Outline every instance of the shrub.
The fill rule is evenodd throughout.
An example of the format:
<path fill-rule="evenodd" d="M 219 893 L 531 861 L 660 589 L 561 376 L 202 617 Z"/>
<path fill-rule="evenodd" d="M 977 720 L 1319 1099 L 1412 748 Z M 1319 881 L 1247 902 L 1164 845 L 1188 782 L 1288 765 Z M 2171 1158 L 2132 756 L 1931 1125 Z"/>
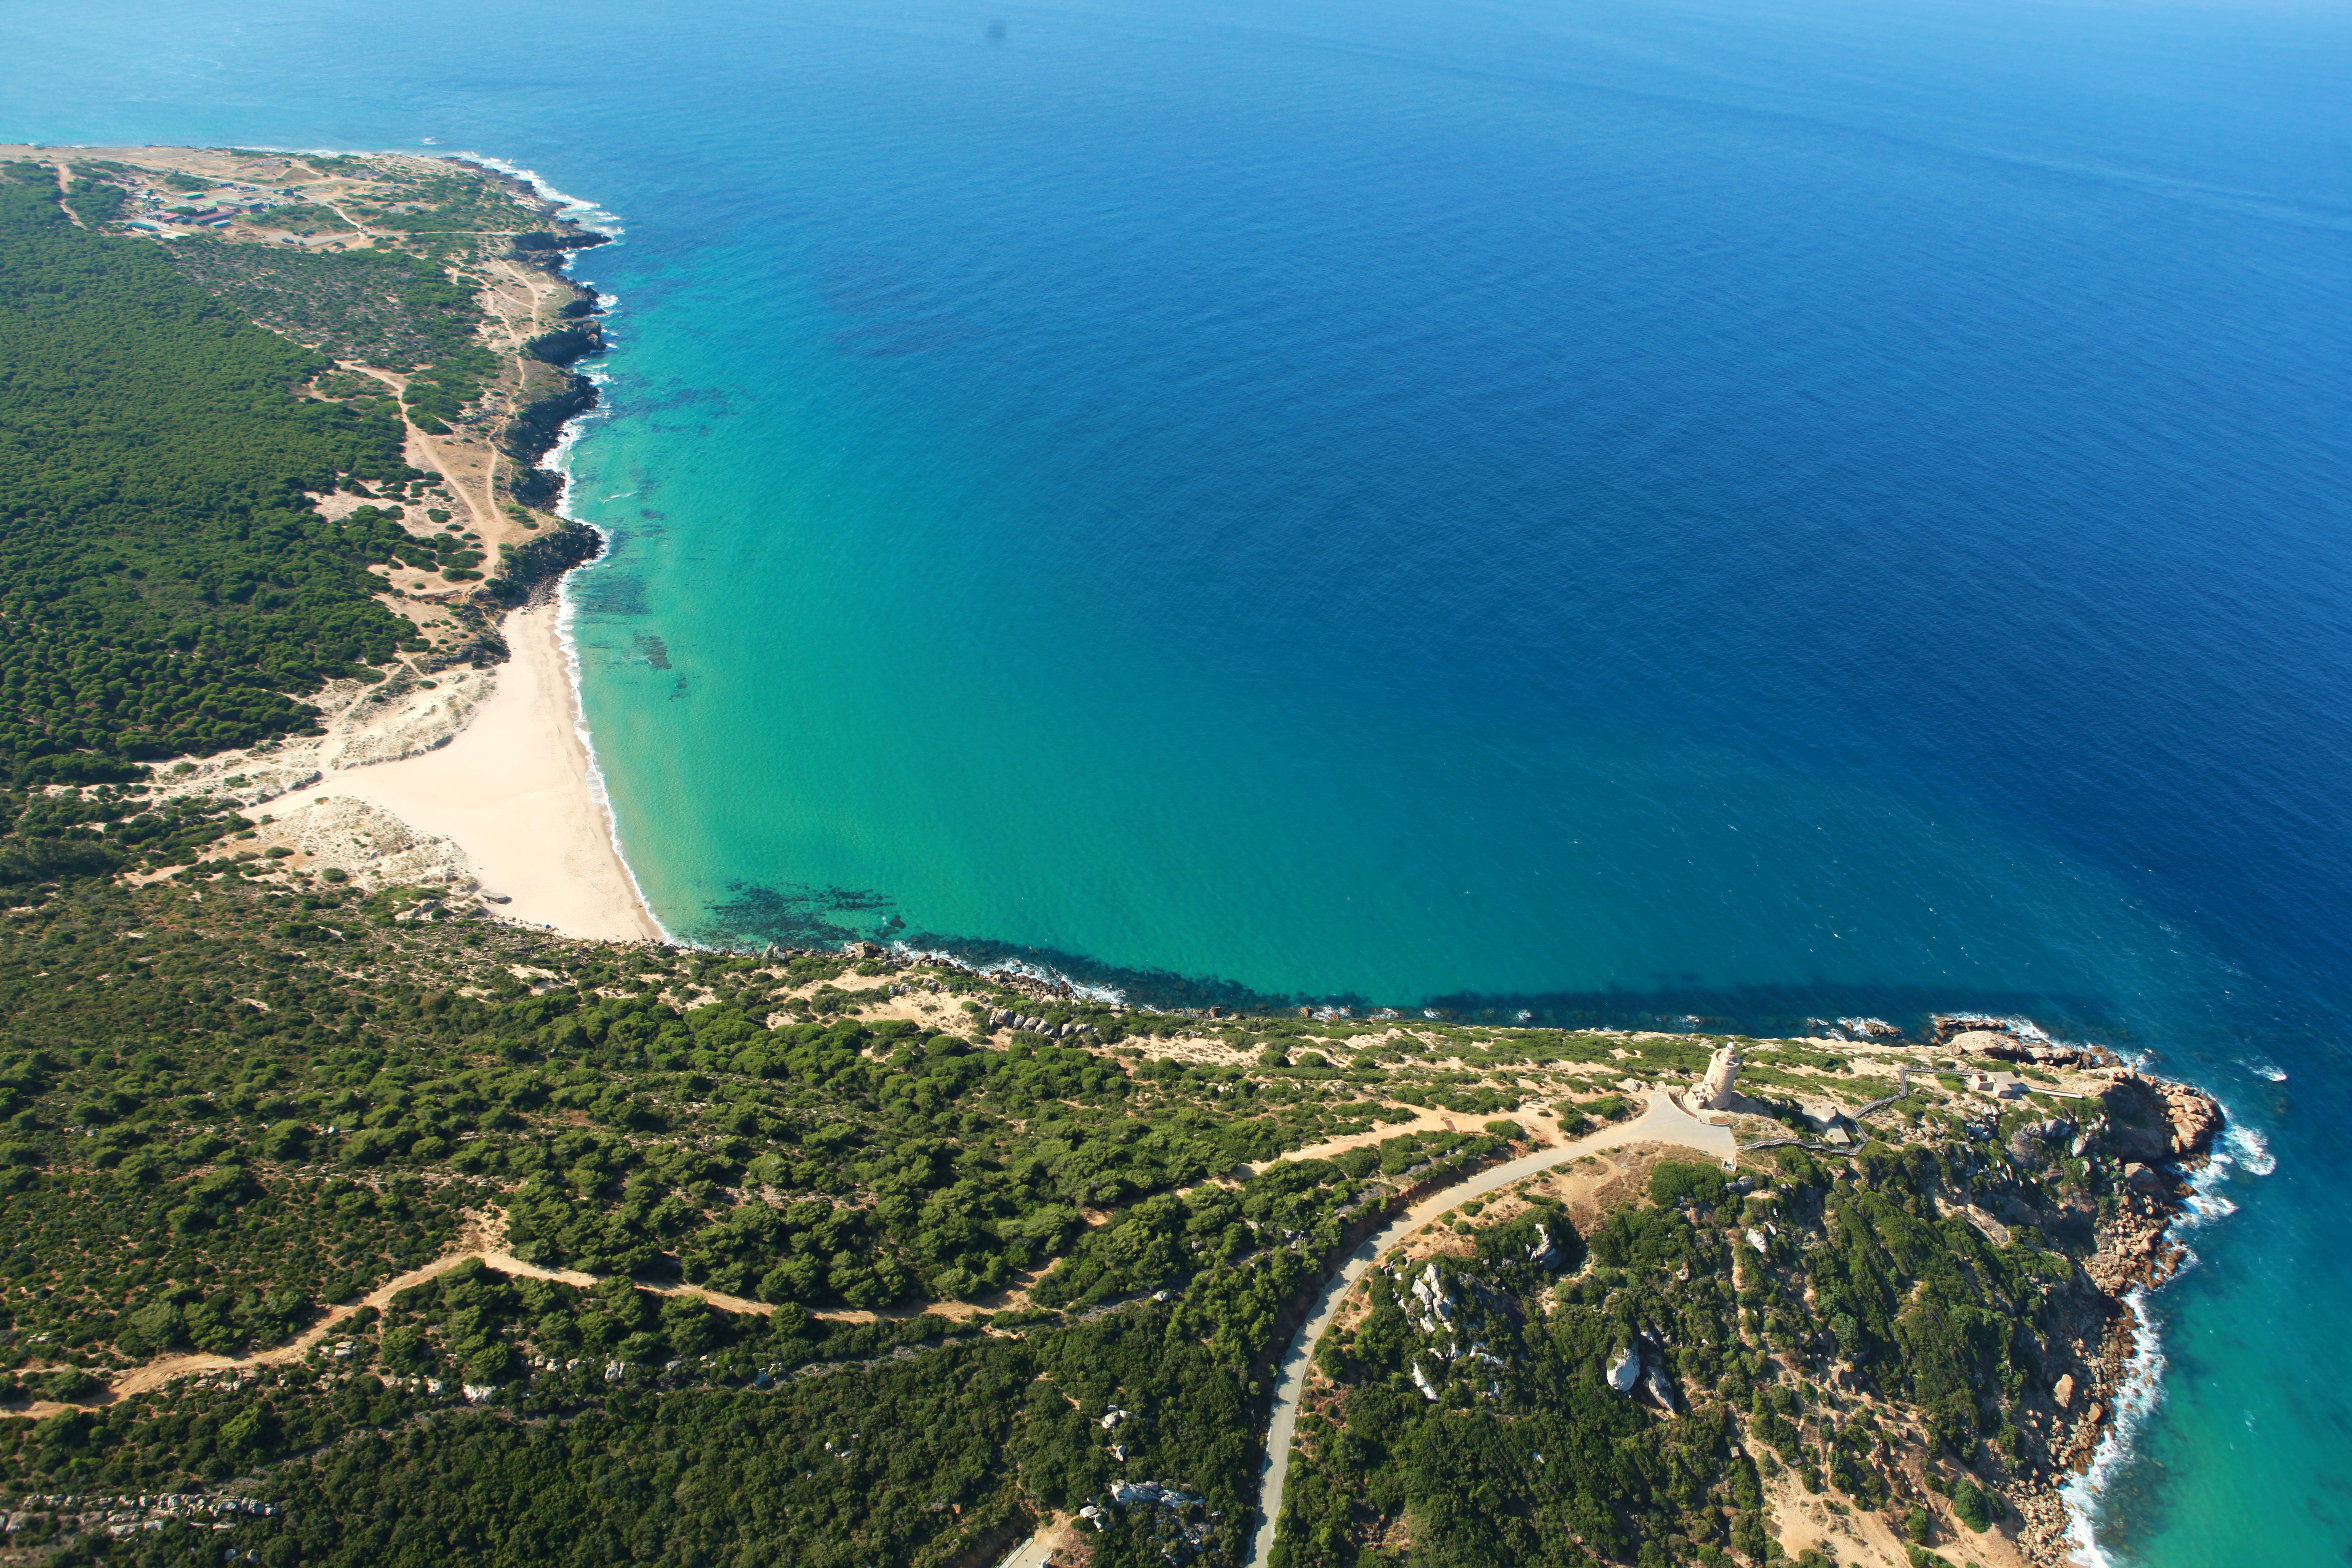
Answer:
<path fill-rule="evenodd" d="M 45 1390 L 52 1399 L 63 1402 L 76 1402 L 92 1397 L 102 1391 L 105 1385 L 85 1370 L 79 1368 L 67 1368 L 52 1374 L 46 1380 Z"/>
<path fill-rule="evenodd" d="M 1725 1175 L 1715 1167 L 1692 1162 L 1664 1161 L 1652 1171 L 1649 1191 L 1654 1201 L 1663 1207 L 1685 1200 L 1703 1205 L 1720 1204 L 1727 1189 Z"/>
<path fill-rule="evenodd" d="M 1955 1516 L 1971 1530 L 1980 1533 L 1991 1528 L 1998 1510 L 1993 1499 L 1971 1479 L 1963 1477 L 1954 1485 L 1951 1500 Z"/>
<path fill-rule="evenodd" d="M 492 1342 L 473 1352 L 464 1364 L 465 1381 L 473 1385 L 494 1385 L 509 1380 L 516 1371 L 516 1357 L 511 1346 L 503 1342 Z"/>

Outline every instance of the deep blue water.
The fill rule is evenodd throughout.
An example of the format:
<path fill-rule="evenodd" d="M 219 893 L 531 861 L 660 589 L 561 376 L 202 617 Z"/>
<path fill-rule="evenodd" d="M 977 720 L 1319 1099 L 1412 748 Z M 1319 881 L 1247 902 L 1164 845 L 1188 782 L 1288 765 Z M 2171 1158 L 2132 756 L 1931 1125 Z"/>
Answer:
<path fill-rule="evenodd" d="M 2160 1297 L 2166 1399 L 2110 1483 L 2099 1539 L 2122 1562 L 2325 1562 L 2352 1549 L 2347 1399 L 2340 1001 L 2352 990 L 2352 13 L 2339 5 L 362 5 L 263 3 L 0 12 L 0 138 L 470 148 L 526 164 L 627 225 L 583 270 L 620 295 L 606 408 L 574 452 L 576 510 L 613 531 L 614 557 L 576 581 L 588 710 L 632 864 L 673 931 L 738 939 L 877 928 L 1047 959 L 1149 993 L 1202 986 L 1580 1016 L 1693 1013 L 1761 1024 L 1814 1012 L 1990 1005 L 2132 1048 L 2220 1093 L 2245 1128 L 2192 1271 Z"/>

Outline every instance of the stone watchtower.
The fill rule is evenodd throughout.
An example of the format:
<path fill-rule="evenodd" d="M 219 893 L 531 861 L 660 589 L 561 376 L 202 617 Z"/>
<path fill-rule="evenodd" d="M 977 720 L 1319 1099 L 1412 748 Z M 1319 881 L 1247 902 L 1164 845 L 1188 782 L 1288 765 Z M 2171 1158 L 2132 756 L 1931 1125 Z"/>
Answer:
<path fill-rule="evenodd" d="M 1727 1045 L 1713 1052 L 1706 1071 L 1696 1092 L 1697 1105 L 1700 1110 L 1724 1110 L 1729 1108 L 1734 1098 L 1741 1060 L 1736 1047 Z"/>

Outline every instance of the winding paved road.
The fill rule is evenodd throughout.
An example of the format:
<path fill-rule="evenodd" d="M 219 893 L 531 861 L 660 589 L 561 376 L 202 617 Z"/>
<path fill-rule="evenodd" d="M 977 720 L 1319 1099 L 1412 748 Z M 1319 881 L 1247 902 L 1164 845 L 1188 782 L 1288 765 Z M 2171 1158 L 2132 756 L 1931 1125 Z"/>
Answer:
<path fill-rule="evenodd" d="M 1494 1168 L 1432 1195 L 1397 1216 L 1354 1249 L 1318 1297 L 1310 1318 L 1297 1331 L 1283 1359 L 1265 1458 L 1261 1461 L 1261 1498 L 1249 1561 L 1250 1568 L 1266 1568 L 1281 1509 L 1297 1406 L 1313 1351 L 1351 1287 L 1381 1254 L 1438 1215 L 1467 1200 L 1499 1190 L 1524 1178 L 1600 1150 L 1643 1142 L 1680 1144 L 1729 1162 L 1737 1153 L 1731 1130 L 1704 1122 L 1681 1110 L 1663 1089 L 1650 1092 L 1648 1110 L 1632 1121 L 1611 1126 L 1557 1148 L 1542 1150 Z"/>

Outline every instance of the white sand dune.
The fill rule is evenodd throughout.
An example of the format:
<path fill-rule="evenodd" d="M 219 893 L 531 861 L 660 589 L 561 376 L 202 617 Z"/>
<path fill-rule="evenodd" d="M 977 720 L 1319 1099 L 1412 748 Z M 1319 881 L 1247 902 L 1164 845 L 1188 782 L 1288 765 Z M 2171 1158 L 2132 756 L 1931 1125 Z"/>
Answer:
<path fill-rule="evenodd" d="M 299 796 L 359 799 L 396 817 L 416 833 L 447 840 L 459 850 L 485 893 L 510 900 L 496 908 L 499 918 L 549 927 L 576 937 L 617 940 L 658 939 L 661 935 L 614 848 L 606 811 L 591 791 L 588 757 L 575 730 L 574 702 L 557 629 L 558 606 L 545 603 L 509 614 L 502 629 L 513 656 L 496 669 L 493 688 L 446 744 L 395 761 L 326 772 Z"/>

